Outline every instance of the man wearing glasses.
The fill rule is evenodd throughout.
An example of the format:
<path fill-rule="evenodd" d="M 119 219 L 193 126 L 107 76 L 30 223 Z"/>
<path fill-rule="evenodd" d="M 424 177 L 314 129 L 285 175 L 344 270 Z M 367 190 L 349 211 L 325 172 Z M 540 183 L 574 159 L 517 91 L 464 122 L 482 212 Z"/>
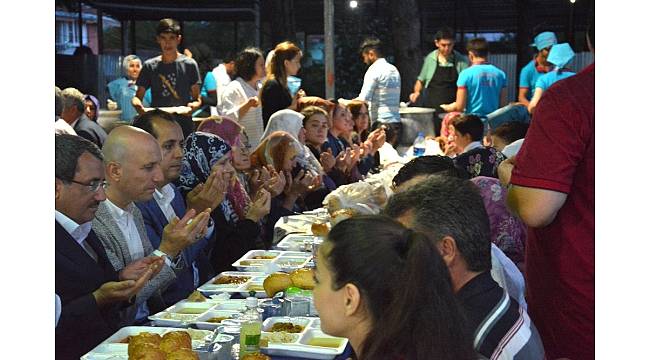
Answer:
<path fill-rule="evenodd" d="M 160 165 L 162 173 L 162 181 L 156 184 L 156 189 L 151 200 L 135 203 L 141 211 L 148 237 L 154 247 L 159 246 L 163 237 L 163 232 L 166 225 L 176 217 L 183 218 L 187 212 L 186 204 L 179 190 L 172 183 L 179 178 L 184 152 L 184 141 L 181 127 L 174 119 L 173 115 L 157 109 L 137 117 L 133 125 L 151 134 L 157 141 L 162 154 Z M 200 240 L 184 249 L 181 253 L 185 263 L 190 265 L 176 275 L 176 281 L 161 294 L 166 305 L 171 305 L 186 297 L 202 283 L 208 280 L 213 274 L 207 253 L 211 247 L 209 243 L 214 227 L 211 220 L 205 236 Z M 204 186 L 198 187 L 188 195 L 187 206 L 199 213 L 208 208 L 216 208 L 222 201 L 227 188 L 227 182 L 221 181 L 221 173 L 214 172 Z"/>
<path fill-rule="evenodd" d="M 109 135 L 104 145 L 104 167 L 108 186 L 106 190 L 106 200 L 100 204 L 92 226 L 106 250 L 109 259 L 115 269 L 120 269 L 133 260 L 151 255 L 163 257 L 165 262 L 160 273 L 149 282 L 145 286 L 136 296 L 136 304 L 122 314 L 126 323 L 133 322 L 140 323 L 146 320 L 148 315 L 165 307 L 161 292 L 175 282 L 177 274 L 187 266 L 181 254 L 182 250 L 199 239 L 199 235 L 204 231 L 209 219 L 209 211 L 204 211 L 192 219 L 196 213 L 190 210 L 181 220 L 176 219 L 165 227 L 161 241 L 157 249 L 153 247 L 147 235 L 141 213 L 134 203 L 138 201 L 147 201 L 151 199 L 158 183 L 163 179 L 161 167 L 161 153 L 157 142 L 151 135 L 140 129 L 126 125 L 114 129 Z"/>
<path fill-rule="evenodd" d="M 98 147 L 89 141 L 74 135 L 63 134 L 55 136 L 55 290 L 61 301 L 62 309 L 55 336 L 56 341 L 55 350 L 57 358 L 78 358 L 116 331 L 120 326 L 118 319 L 119 310 L 129 305 L 129 301 L 145 284 L 149 279 L 160 271 L 163 260 L 153 257 L 146 257 L 130 263 L 117 273 L 109 261 L 104 248 L 91 228 L 91 222 L 100 203 L 106 199 L 102 154 Z"/>

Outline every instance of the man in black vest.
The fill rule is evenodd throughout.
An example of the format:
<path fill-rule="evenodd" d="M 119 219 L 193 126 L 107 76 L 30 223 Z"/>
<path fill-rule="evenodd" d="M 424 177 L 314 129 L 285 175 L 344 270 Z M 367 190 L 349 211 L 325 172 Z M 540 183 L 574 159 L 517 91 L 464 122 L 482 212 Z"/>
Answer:
<path fill-rule="evenodd" d="M 55 334 L 55 350 L 57 359 L 78 359 L 117 330 L 118 310 L 129 305 L 129 301 L 162 267 L 162 259 L 154 257 L 145 258 L 130 264 L 118 273 L 113 268 L 108 260 L 103 247 L 91 229 L 91 221 L 100 202 L 105 199 L 103 157 L 98 147 L 89 141 L 75 135 L 56 135 L 55 147 L 55 292 L 61 297 L 62 310 Z"/>
<path fill-rule="evenodd" d="M 454 35 L 451 29 L 447 28 L 442 28 L 435 35 L 434 43 L 437 49 L 428 54 L 424 61 L 421 71 L 415 83 L 413 91 L 409 96 L 411 103 L 416 105 L 435 109 L 434 125 L 436 134 L 440 135 L 441 120 L 437 115 L 444 112 L 440 107 L 441 104 L 446 104 L 454 101 L 456 97 L 458 74 L 469 66 L 469 61 L 467 57 L 454 50 Z"/>

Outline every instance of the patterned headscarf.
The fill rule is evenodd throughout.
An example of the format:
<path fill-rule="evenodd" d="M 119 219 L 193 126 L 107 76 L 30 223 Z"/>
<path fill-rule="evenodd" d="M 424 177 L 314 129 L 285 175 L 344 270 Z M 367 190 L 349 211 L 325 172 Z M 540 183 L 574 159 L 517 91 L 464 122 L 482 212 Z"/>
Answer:
<path fill-rule="evenodd" d="M 190 191 L 200 183 L 205 183 L 210 174 L 213 165 L 230 152 L 231 148 L 223 139 L 216 135 L 204 132 L 193 132 L 186 138 L 185 149 L 179 183 L 179 187 L 184 191 Z M 229 189 L 226 196 L 220 205 L 222 211 L 227 221 L 230 223 L 236 222 L 243 218 L 247 207 L 250 202 L 250 198 L 236 177 L 234 183 Z"/>
<path fill-rule="evenodd" d="M 505 156 L 497 150 L 491 147 L 479 147 L 456 156 L 454 159 L 456 166 L 461 167 L 469 173 L 471 178 L 479 176 L 486 176 L 494 178 L 498 178 L 497 168 L 502 161 L 505 160 Z"/>
<path fill-rule="evenodd" d="M 238 123 L 230 118 L 219 116 L 212 116 L 202 121 L 196 130 L 198 131 L 210 133 L 218 136 L 224 140 L 231 147 L 239 145 L 239 141 L 244 128 Z"/>
<path fill-rule="evenodd" d="M 524 260 L 526 236 L 527 229 L 525 225 L 508 211 L 505 201 L 506 189 L 501 185 L 497 179 L 483 176 L 478 176 L 470 180 L 478 187 L 490 222 L 491 237 L 491 241 L 498 247 L 516 264 L 523 264 Z"/>
<path fill-rule="evenodd" d="M 95 116 L 93 119 L 89 119 L 96 122 L 99 114 L 99 110 L 100 108 L 98 99 L 95 96 L 91 95 L 85 95 L 84 100 L 89 100 L 94 104 L 95 108 Z"/>

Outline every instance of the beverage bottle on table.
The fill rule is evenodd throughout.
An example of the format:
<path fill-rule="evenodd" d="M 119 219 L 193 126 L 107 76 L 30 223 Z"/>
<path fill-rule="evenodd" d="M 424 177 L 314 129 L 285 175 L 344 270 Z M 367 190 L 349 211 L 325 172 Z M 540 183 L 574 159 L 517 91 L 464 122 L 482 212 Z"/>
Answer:
<path fill-rule="evenodd" d="M 413 154 L 415 157 L 419 157 L 423 155 L 424 155 L 426 148 L 426 140 L 423 132 L 419 132 L 418 135 L 414 141 L 413 148 Z"/>
<path fill-rule="evenodd" d="M 240 350 L 239 352 L 240 358 L 247 354 L 259 352 L 260 350 L 260 340 L 262 325 L 262 320 L 260 312 L 258 309 L 258 299 L 254 297 L 248 297 L 246 300 L 246 306 L 247 308 L 243 315 L 240 319 L 244 321 L 241 323 L 240 342 Z"/>

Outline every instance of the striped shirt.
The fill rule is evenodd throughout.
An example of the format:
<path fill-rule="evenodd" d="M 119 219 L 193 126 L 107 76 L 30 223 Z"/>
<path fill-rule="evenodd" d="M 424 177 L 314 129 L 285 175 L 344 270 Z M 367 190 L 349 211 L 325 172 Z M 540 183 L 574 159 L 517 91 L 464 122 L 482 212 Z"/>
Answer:
<path fill-rule="evenodd" d="M 538 333 L 527 312 L 498 285 L 492 278 L 489 272 L 484 272 L 472 279 L 458 291 L 457 296 L 466 314 L 470 327 L 474 334 L 473 339 L 474 349 L 480 354 L 482 359 L 499 360 L 544 360 L 544 349 Z"/>
<path fill-rule="evenodd" d="M 399 72 L 395 66 L 389 63 L 383 58 L 379 58 L 369 67 L 364 77 L 364 82 L 358 98 L 370 103 L 369 110 L 372 121 L 378 121 L 382 123 L 400 123 L 399 104 L 400 100 L 401 80 Z"/>

